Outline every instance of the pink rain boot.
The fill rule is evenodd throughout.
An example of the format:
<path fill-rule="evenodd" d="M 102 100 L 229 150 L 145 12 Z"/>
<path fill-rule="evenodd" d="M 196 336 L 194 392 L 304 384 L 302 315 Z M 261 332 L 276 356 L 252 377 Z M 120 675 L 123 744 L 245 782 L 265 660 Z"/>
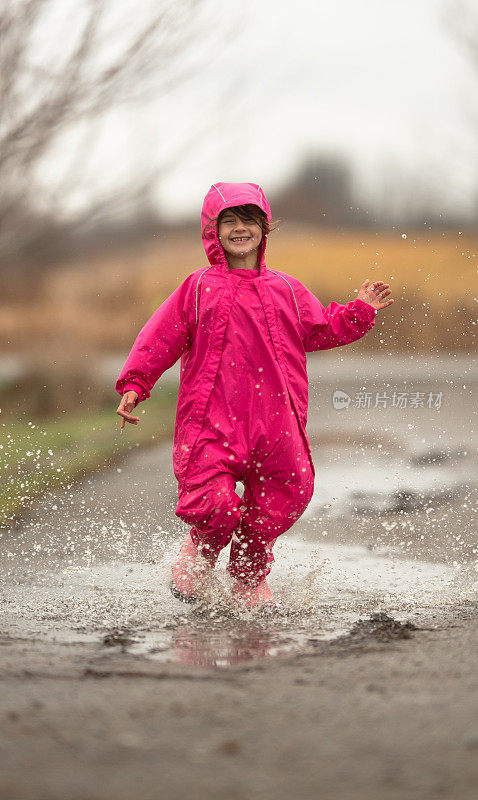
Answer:
<path fill-rule="evenodd" d="M 249 586 L 245 584 L 240 580 L 236 580 L 232 587 L 232 593 L 233 597 L 239 604 L 247 609 L 268 605 L 277 606 L 273 594 L 265 578 L 256 586 Z"/>
<path fill-rule="evenodd" d="M 207 545 L 196 545 L 190 533 L 188 533 L 174 565 L 172 572 L 172 580 L 170 584 L 170 590 L 175 598 L 187 603 L 193 603 L 199 601 L 201 587 L 207 574 L 214 568 L 219 552 L 215 553 L 209 549 Z"/>

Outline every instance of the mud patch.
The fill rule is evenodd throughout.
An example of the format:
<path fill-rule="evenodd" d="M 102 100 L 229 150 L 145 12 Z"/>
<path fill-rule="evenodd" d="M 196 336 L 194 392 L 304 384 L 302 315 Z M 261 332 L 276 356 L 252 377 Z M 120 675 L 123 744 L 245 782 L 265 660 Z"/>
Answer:
<path fill-rule="evenodd" d="M 137 639 L 132 638 L 131 631 L 127 630 L 113 629 L 113 630 L 104 635 L 102 641 L 102 645 L 109 647 L 120 647 L 124 651 L 127 647 L 137 643 Z"/>
<path fill-rule="evenodd" d="M 384 612 L 378 612 L 371 615 L 369 619 L 365 620 L 359 620 L 353 626 L 346 638 L 358 640 L 371 637 L 371 636 L 380 641 L 386 642 L 398 639 L 407 639 L 411 638 L 411 632 L 420 629 L 410 621 L 402 622 L 396 620 Z"/>
<path fill-rule="evenodd" d="M 360 619 L 353 624 L 347 634 L 338 637 L 329 643 L 329 652 L 339 653 L 358 652 L 366 653 L 395 641 L 411 639 L 413 631 L 430 630 L 432 628 L 418 626 L 409 620 L 405 621 L 399 621 L 385 612 L 377 612 L 371 614 L 368 619 Z M 322 647 L 320 649 L 322 653 L 328 652 Z"/>

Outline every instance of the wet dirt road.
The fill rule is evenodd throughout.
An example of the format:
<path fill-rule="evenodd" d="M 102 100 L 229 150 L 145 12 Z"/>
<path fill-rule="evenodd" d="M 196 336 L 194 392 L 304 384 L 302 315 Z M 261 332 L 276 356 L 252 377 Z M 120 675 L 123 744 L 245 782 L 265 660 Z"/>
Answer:
<path fill-rule="evenodd" d="M 240 612 L 230 606 L 222 555 L 217 578 L 201 608 L 182 607 L 167 591 L 171 563 L 186 528 L 174 517 L 176 486 L 171 467 L 171 443 L 130 455 L 118 468 L 40 501 L 22 523 L 3 533 L 0 562 L 3 579 L 1 635 L 1 797 L 32 798 L 187 797 L 261 797 L 474 798 L 478 776 L 477 582 L 475 521 L 477 446 L 470 432 L 474 388 L 468 362 L 441 367 L 424 383 L 420 367 L 414 376 L 399 363 L 386 372 L 389 387 L 361 365 L 347 364 L 337 386 L 315 361 L 312 370 L 309 428 L 317 474 L 315 495 L 304 518 L 277 543 L 271 584 L 283 607 L 272 614 Z M 354 407 L 354 399 L 365 388 L 373 402 L 378 391 L 443 393 L 441 408 Z M 352 398 L 349 407 L 336 411 L 331 396 L 338 389 Z M 373 366 L 383 376 L 384 364 Z"/>

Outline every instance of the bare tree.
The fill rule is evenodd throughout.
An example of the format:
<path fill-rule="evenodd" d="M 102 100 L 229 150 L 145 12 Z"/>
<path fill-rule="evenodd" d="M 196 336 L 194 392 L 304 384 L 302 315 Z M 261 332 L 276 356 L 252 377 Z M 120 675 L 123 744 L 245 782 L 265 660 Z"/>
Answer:
<path fill-rule="evenodd" d="M 177 89 L 195 74 L 207 56 L 209 38 L 214 31 L 207 18 L 208 4 L 202 0 L 156 0 L 153 5 L 111 0 L 3 0 L 0 12 L 0 270 L 15 257 L 19 260 L 39 248 L 48 228 L 51 234 L 59 226 L 58 215 L 62 200 L 74 184 L 81 180 L 91 143 L 87 136 L 76 150 L 66 177 L 49 182 L 48 190 L 39 191 L 38 168 L 51 153 L 60 137 L 76 125 L 94 130 L 93 123 L 121 104 L 145 103 Z M 83 214 L 83 219 L 124 212 L 148 198 L 159 173 L 157 165 L 126 186 L 121 186 L 105 197 L 97 197 Z M 166 166 L 171 167 L 199 132 L 195 133 L 176 150 Z M 140 11 L 145 18 L 137 22 Z"/>

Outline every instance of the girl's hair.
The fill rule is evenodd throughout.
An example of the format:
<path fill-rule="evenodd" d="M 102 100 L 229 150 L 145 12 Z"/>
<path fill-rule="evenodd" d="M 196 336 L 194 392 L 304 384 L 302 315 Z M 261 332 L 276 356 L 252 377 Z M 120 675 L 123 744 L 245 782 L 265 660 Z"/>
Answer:
<path fill-rule="evenodd" d="M 246 221 L 252 220 L 261 227 L 262 233 L 264 236 L 275 230 L 279 221 L 269 222 L 265 213 L 256 204 L 245 204 L 225 209 L 220 212 L 218 216 L 210 219 L 204 227 L 202 233 L 205 238 L 208 238 L 208 233 L 219 224 L 223 215 L 230 211 L 234 212 L 241 220 Z"/>

